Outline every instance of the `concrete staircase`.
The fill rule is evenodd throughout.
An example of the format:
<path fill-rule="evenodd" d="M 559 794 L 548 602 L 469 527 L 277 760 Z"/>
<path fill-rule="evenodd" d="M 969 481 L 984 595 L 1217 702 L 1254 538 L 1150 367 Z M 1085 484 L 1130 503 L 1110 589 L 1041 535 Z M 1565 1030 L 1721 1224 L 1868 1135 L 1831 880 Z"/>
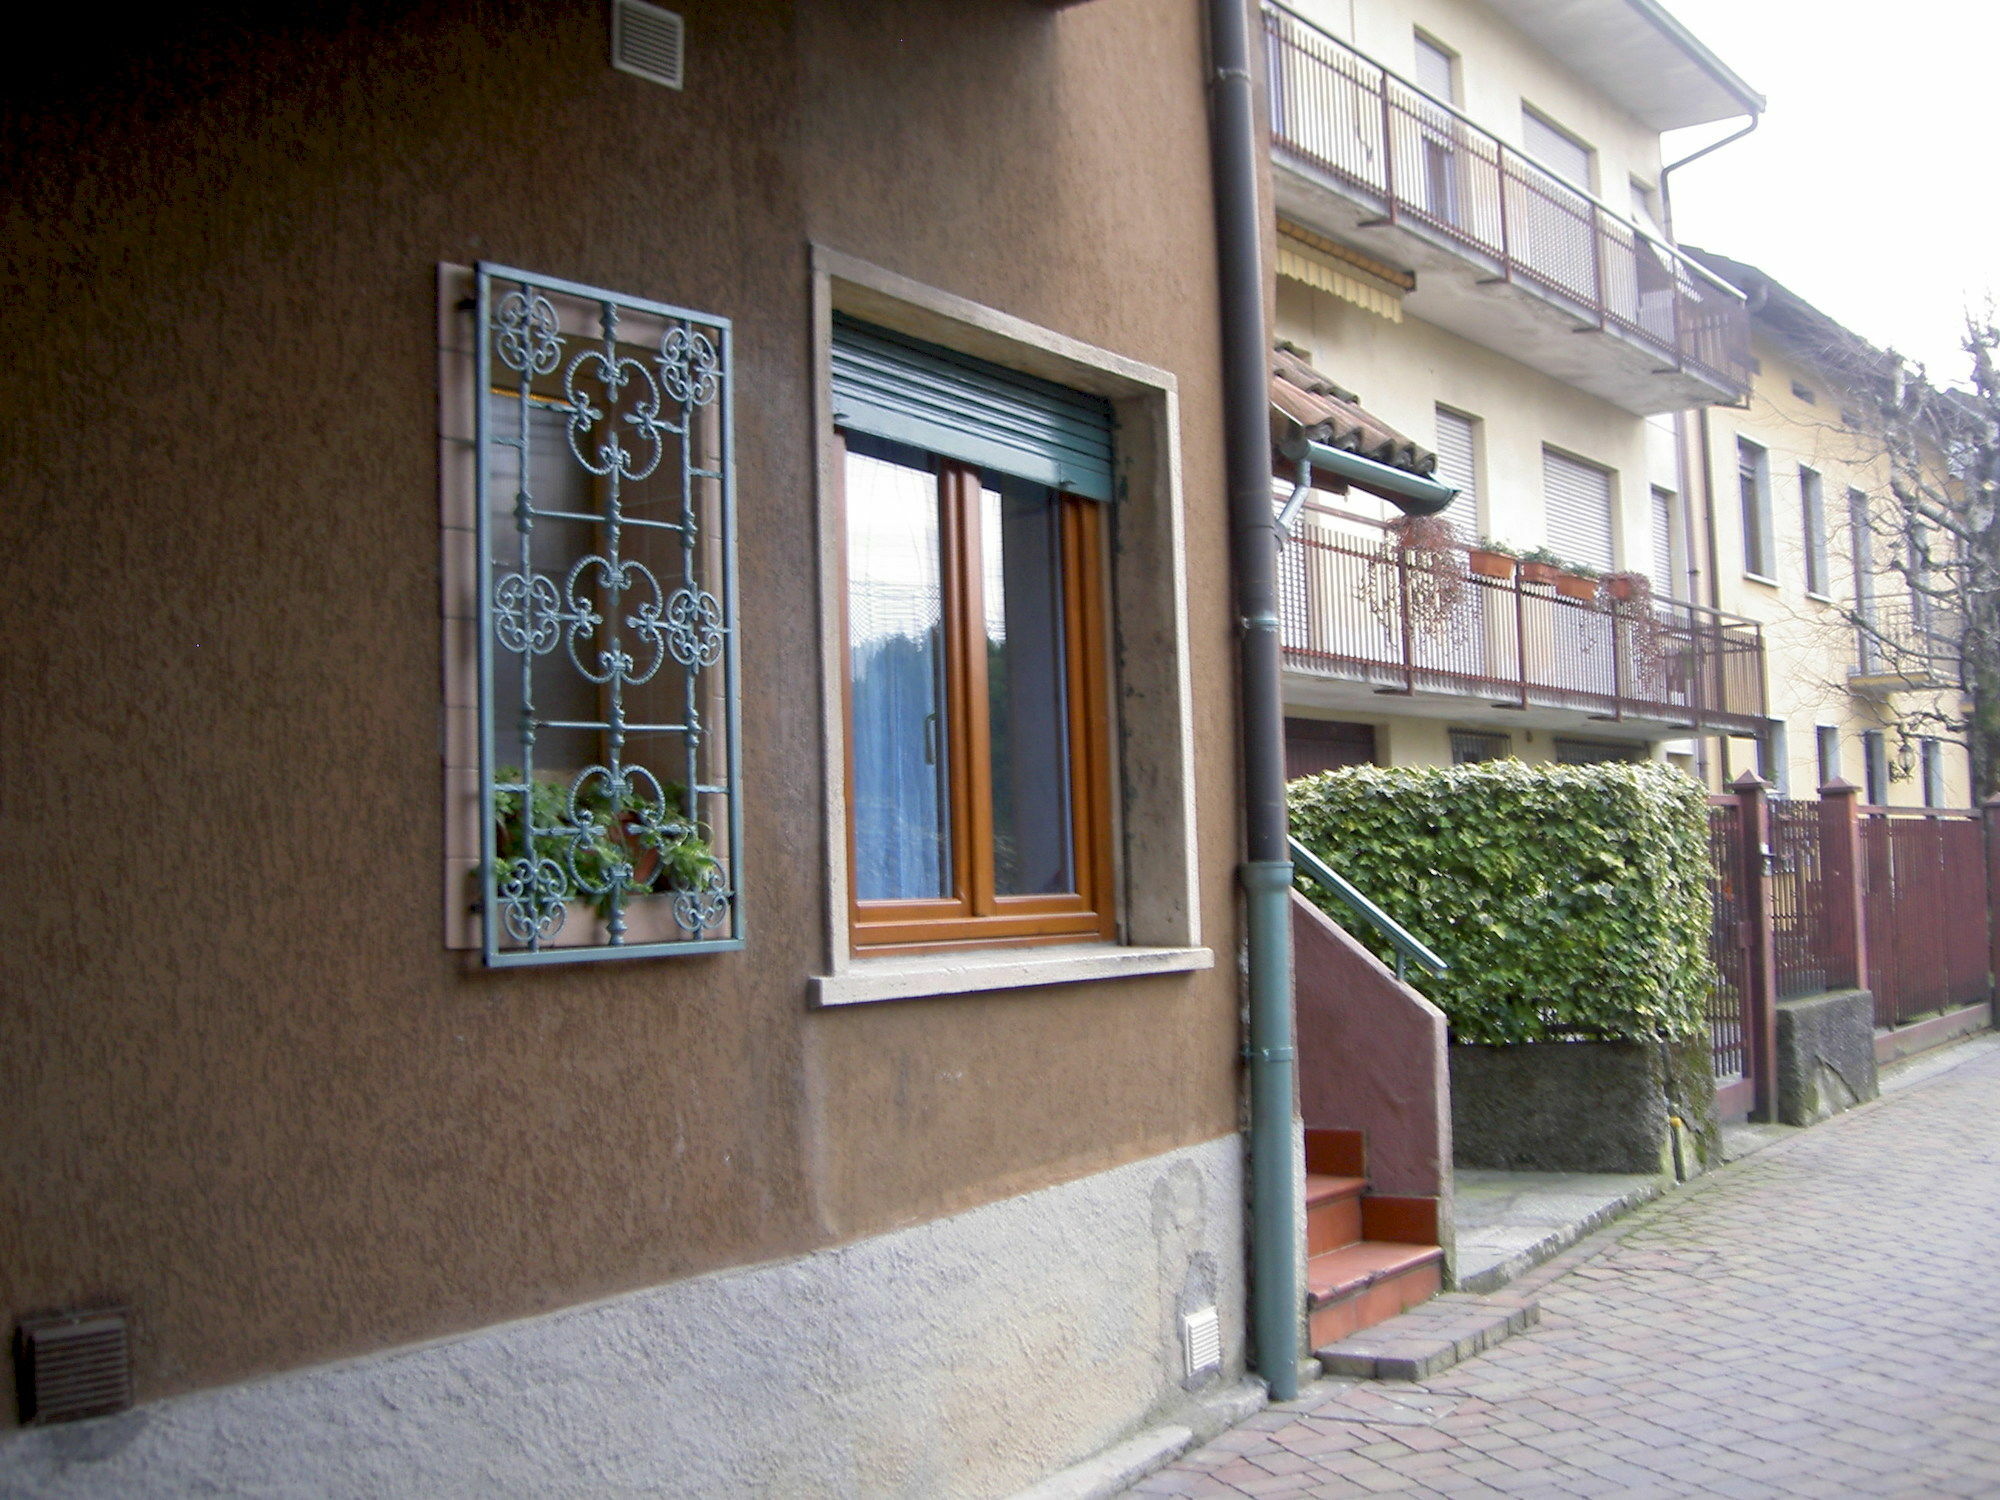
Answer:
<path fill-rule="evenodd" d="M 1443 1252 L 1439 1245 L 1436 1199 L 1387 1196 L 1369 1193 L 1365 1138 L 1358 1130 L 1308 1128 L 1305 1133 L 1306 1177 L 1307 1282 L 1310 1346 L 1317 1350 L 1399 1314 L 1438 1293 L 1442 1286 Z"/>

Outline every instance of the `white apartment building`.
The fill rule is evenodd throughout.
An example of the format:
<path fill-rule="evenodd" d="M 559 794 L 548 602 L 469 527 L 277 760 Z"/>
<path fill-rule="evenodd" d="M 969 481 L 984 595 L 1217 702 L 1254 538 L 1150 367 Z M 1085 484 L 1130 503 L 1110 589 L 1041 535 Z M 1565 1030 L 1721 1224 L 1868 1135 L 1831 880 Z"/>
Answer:
<path fill-rule="evenodd" d="M 1540 551 L 1573 566 L 1569 574 L 1490 559 L 1439 596 L 1441 574 L 1381 530 L 1392 509 L 1321 474 L 1287 550 L 1287 697 L 1294 773 L 1354 760 L 1436 764 L 1511 754 L 1532 761 L 1671 755 L 1712 774 L 1717 737 L 1760 735 L 1768 714 L 1760 622 L 1694 602 L 1709 597 L 1672 413 L 1742 400 L 1752 381 L 1749 320 L 1742 293 L 1670 244 L 1662 202 L 1661 131 L 1757 113 L 1763 99 L 1650 0 L 1296 0 L 1264 6 L 1276 220 L 1278 338 L 1383 424 L 1436 454 L 1436 475 L 1461 491 L 1447 513 L 1460 546 L 1487 539 L 1518 554 Z M 1645 575 L 1590 585 L 1582 575 Z"/>

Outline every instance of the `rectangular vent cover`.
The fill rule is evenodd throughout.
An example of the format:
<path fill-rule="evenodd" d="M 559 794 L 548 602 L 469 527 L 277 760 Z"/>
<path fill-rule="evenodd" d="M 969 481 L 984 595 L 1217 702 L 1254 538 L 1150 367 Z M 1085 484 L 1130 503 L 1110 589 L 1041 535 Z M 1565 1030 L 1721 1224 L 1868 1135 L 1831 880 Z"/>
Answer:
<path fill-rule="evenodd" d="M 683 86 L 684 54 L 684 24 L 682 16 L 641 0 L 612 0 L 612 64 L 616 68 L 680 91 Z"/>
<path fill-rule="evenodd" d="M 1189 1376 L 1221 1366 L 1222 1352 L 1218 1309 L 1212 1305 L 1181 1317 L 1185 1373 Z"/>
<path fill-rule="evenodd" d="M 48 1424 L 110 1414 L 127 1409 L 132 1401 L 127 1312 L 122 1308 L 109 1308 L 24 1318 L 16 1330 L 15 1353 L 19 1414 L 22 1424 Z"/>

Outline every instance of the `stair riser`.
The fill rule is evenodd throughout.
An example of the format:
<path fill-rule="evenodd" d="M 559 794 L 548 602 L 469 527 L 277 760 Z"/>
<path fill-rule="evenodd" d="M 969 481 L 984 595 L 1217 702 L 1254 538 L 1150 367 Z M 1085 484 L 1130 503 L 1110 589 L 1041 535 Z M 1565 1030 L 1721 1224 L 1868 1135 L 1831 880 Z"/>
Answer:
<path fill-rule="evenodd" d="M 1441 1291 L 1440 1267 L 1433 1262 L 1384 1278 L 1360 1292 L 1312 1312 L 1309 1321 L 1310 1346 L 1315 1349 L 1391 1318 Z"/>
<path fill-rule="evenodd" d="M 1316 1255 L 1354 1243 L 1362 1238 L 1362 1201 L 1357 1197 L 1347 1197 L 1308 1207 L 1306 1218 L 1308 1257 Z"/>

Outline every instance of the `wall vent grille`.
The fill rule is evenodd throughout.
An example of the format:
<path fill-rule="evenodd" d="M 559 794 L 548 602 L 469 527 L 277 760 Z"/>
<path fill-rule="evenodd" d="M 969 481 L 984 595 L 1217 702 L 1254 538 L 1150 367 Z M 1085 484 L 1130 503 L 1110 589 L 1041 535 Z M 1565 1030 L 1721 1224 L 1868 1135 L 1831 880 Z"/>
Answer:
<path fill-rule="evenodd" d="M 1221 1365 L 1222 1351 L 1218 1309 L 1210 1306 L 1182 1317 L 1182 1336 L 1185 1372 L 1189 1377 Z"/>
<path fill-rule="evenodd" d="M 680 91 L 683 87 L 685 26 L 680 15 L 640 0 L 612 0 L 612 63 L 615 68 Z"/>
<path fill-rule="evenodd" d="M 16 1329 L 15 1358 L 20 1421 L 25 1425 L 64 1422 L 119 1412 L 132 1404 L 127 1312 L 118 1307 L 24 1318 Z"/>

